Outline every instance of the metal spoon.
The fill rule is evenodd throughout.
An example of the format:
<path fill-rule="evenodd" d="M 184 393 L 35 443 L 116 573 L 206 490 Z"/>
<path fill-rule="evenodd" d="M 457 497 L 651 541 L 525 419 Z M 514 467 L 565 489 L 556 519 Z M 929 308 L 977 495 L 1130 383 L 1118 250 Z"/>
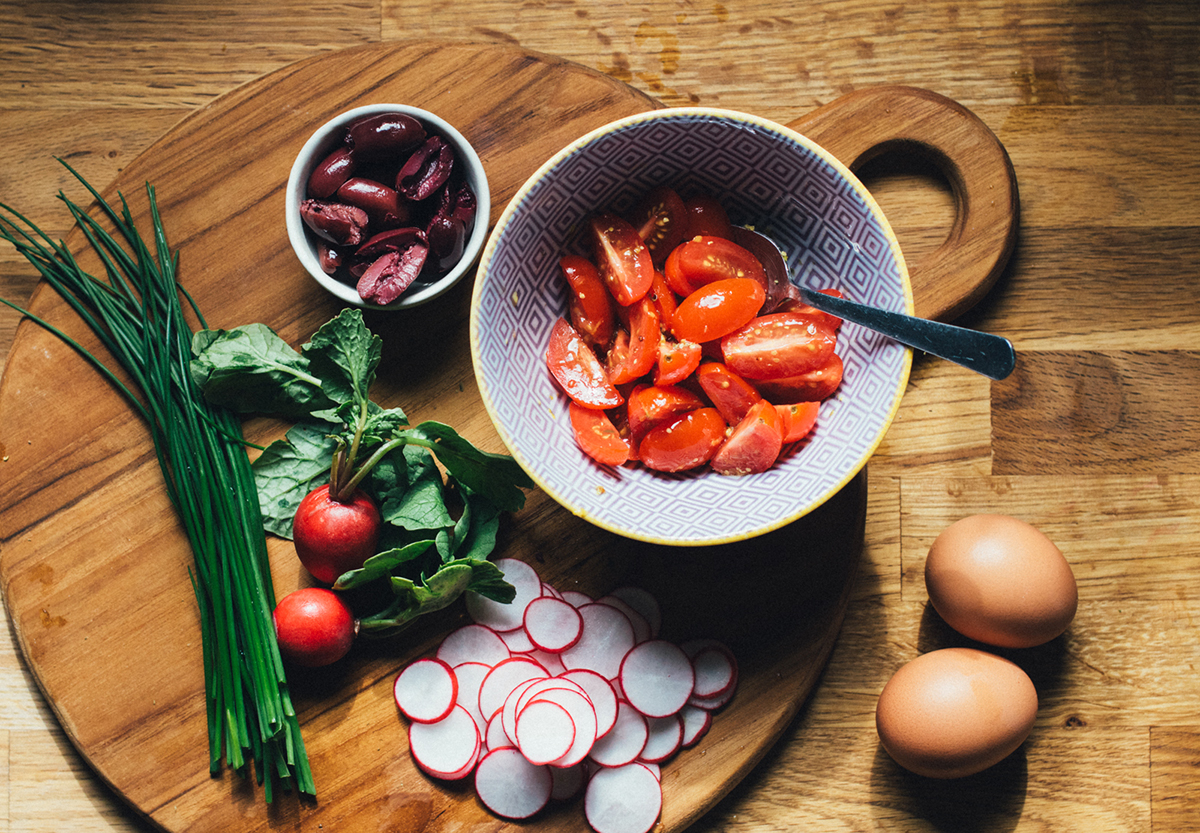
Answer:
<path fill-rule="evenodd" d="M 782 254 L 773 241 L 754 230 L 736 227 L 735 241 L 756 255 L 763 264 L 768 280 L 768 298 L 764 308 L 767 312 L 789 297 L 797 296 L 811 306 L 881 333 L 905 345 L 956 363 L 995 380 L 1005 379 L 1015 368 L 1015 351 L 1010 341 L 1002 337 L 953 325 L 884 310 L 817 292 L 792 284 Z"/>

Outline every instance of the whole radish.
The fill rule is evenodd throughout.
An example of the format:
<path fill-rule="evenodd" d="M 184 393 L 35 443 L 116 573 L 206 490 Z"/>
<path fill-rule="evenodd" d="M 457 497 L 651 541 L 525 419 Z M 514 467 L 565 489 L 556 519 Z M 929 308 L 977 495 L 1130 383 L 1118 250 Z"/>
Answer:
<path fill-rule="evenodd" d="M 276 607 L 273 615 L 280 652 L 286 660 L 303 667 L 318 667 L 332 664 L 346 655 L 351 647 L 357 632 L 357 623 L 351 611 L 335 592 L 322 588 L 302 588 L 284 597 Z"/>
<path fill-rule="evenodd" d="M 300 503 L 293 521 L 293 540 L 301 563 L 319 582 L 332 585 L 342 573 L 362 567 L 367 558 L 375 554 L 381 526 L 380 514 L 373 500 L 363 490 L 355 489 L 346 501 L 331 497 L 329 484 L 313 489 Z"/>

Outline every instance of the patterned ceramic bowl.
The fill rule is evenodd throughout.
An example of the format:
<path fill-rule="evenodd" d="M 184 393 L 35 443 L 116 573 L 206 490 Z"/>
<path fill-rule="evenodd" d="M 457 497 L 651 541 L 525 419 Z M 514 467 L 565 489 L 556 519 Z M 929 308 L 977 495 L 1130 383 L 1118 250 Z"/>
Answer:
<path fill-rule="evenodd" d="M 912 293 L 901 252 L 886 219 L 866 189 L 837 159 L 796 132 L 754 116 L 722 110 L 688 108 L 659 110 L 619 120 L 582 137 L 546 162 L 520 189 L 503 212 L 484 249 L 474 290 L 470 322 L 472 356 L 482 399 L 503 441 L 539 486 L 570 511 L 607 530 L 638 540 L 675 545 L 705 545 L 752 538 L 803 516 L 836 494 L 860 471 L 883 438 L 899 406 L 912 362 L 908 348 L 847 321 L 838 336 L 838 351 L 846 366 L 840 390 L 822 404 L 817 427 L 806 439 L 787 447 L 771 471 L 740 477 L 723 476 L 706 469 L 665 475 L 635 464 L 610 469 L 595 464 L 577 447 L 568 418 L 567 399 L 549 375 L 544 357 L 552 324 L 567 312 L 568 290 L 557 264 L 562 254 L 589 254 L 586 220 L 598 211 L 628 212 L 653 188 L 667 183 L 684 197 L 705 193 L 719 198 L 735 224 L 750 225 L 767 234 L 785 251 L 794 280 L 818 288 L 837 285 L 850 298 L 911 315 Z"/>

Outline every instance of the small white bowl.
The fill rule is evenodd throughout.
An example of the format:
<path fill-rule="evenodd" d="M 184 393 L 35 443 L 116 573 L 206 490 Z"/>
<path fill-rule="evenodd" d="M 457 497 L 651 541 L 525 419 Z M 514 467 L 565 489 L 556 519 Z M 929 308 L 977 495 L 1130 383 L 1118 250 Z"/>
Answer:
<path fill-rule="evenodd" d="M 303 267 L 317 283 L 343 302 L 360 308 L 392 310 L 412 308 L 434 300 L 456 285 L 476 264 L 487 238 L 490 209 L 490 191 L 482 163 L 472 146 L 458 130 L 439 116 L 421 109 L 401 104 L 382 103 L 359 107 L 340 114 L 317 129 L 303 146 L 291 168 L 286 191 L 286 225 L 290 242 Z M 430 282 L 415 281 L 394 303 L 383 306 L 364 301 L 353 286 L 325 273 L 319 264 L 315 236 L 307 228 L 300 216 L 300 205 L 306 197 L 307 183 L 313 168 L 341 143 L 345 129 L 358 118 L 385 113 L 403 113 L 418 119 L 430 134 L 437 134 L 452 147 L 456 155 L 456 165 L 462 166 L 464 177 L 474 194 L 477 205 L 474 226 L 464 243 L 463 253 L 457 265 L 442 277 Z"/>

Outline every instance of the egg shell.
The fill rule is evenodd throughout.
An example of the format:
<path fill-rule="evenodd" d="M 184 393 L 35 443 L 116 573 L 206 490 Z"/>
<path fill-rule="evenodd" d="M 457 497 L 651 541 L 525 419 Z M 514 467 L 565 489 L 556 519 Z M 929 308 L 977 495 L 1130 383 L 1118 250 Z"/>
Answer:
<path fill-rule="evenodd" d="M 942 779 L 957 778 L 975 774 L 1003 760 L 1022 744 L 1033 727 L 1038 704 L 1035 687 L 1026 673 L 1014 663 L 997 655 L 971 648 L 946 648 L 922 655 L 900 668 L 883 688 L 876 708 L 876 726 L 883 747 L 898 764 L 919 775 Z"/>
<path fill-rule="evenodd" d="M 925 564 L 925 583 L 931 603 L 946 623 L 963 635 L 989 645 L 1008 648 L 1026 648 L 1042 644 L 1062 634 L 1075 616 L 1078 602 L 1077 585 L 1070 566 L 1058 547 L 1042 532 L 1020 519 L 998 514 L 979 514 L 964 518 L 948 526 L 931 545 Z"/>

